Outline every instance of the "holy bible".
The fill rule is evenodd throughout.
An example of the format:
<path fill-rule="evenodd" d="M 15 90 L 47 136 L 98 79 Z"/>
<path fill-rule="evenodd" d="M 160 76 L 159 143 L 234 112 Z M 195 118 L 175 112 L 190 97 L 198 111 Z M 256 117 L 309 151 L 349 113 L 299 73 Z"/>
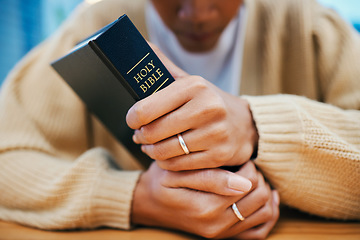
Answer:
<path fill-rule="evenodd" d="M 100 30 L 88 38 L 78 44 L 65 56 L 51 63 L 52 66 L 58 73 L 70 86 L 78 95 L 86 105 L 90 112 L 94 114 L 115 137 L 119 141 L 126 147 L 131 154 L 141 162 L 144 166 L 148 166 L 152 160 L 140 150 L 140 146 L 136 144 L 132 141 L 133 130 L 128 127 L 126 123 L 126 115 L 128 110 L 135 102 L 153 94 L 172 83 L 174 79 L 148 44 L 127 16 L 123 15 L 118 19 Z"/>

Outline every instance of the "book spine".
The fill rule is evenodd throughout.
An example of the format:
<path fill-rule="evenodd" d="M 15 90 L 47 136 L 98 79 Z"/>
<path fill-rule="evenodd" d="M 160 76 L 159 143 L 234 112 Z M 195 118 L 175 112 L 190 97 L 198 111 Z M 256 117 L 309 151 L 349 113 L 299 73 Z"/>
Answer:
<path fill-rule="evenodd" d="M 170 74 L 165 67 L 158 58 L 155 53 L 151 50 L 144 55 L 126 74 L 126 78 L 127 78 L 129 82 L 133 82 L 134 92 L 135 90 L 141 99 L 153 94 L 157 92 L 161 89 L 169 84 L 174 81 L 173 77 Z"/>
<path fill-rule="evenodd" d="M 135 100 L 139 100 L 155 93 L 175 81 L 161 61 L 131 21 L 126 15 L 123 15 L 106 31 L 96 39 L 94 41 L 96 47 L 106 61 L 106 62 L 113 70 L 116 69 L 115 74 L 123 77 L 119 79 L 126 88 L 127 89 L 131 89 L 132 96 L 135 96 Z"/>
<path fill-rule="evenodd" d="M 130 85 L 126 79 L 124 77 L 117 69 L 112 63 L 101 50 L 95 41 L 90 41 L 88 44 L 92 49 L 98 56 L 108 68 L 115 76 L 120 82 L 123 86 L 137 102 L 140 98 L 139 96 Z"/>

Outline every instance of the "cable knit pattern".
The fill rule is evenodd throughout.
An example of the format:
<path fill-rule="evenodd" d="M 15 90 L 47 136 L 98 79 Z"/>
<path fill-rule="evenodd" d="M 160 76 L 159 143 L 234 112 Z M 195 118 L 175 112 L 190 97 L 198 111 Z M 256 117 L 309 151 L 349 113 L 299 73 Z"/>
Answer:
<path fill-rule="evenodd" d="M 360 36 L 332 11 L 322 7 L 312 0 L 247 0 L 246 5 L 248 19 L 245 39 L 244 58 L 241 85 L 241 91 L 249 102 L 260 137 L 256 163 L 271 183 L 279 190 L 282 202 L 307 212 L 321 216 L 342 219 L 360 219 L 360 88 Z M 62 26 L 56 33 L 28 54 L 9 75 L 1 90 L 0 103 L 0 219 L 45 229 L 92 228 L 102 226 L 129 229 L 132 196 L 142 168 L 87 109 L 76 95 L 55 72 L 50 66 L 50 62 L 65 54 L 78 42 L 124 13 L 128 14 L 143 34 L 147 37 L 144 13 L 145 0 L 105 0 L 93 5 L 83 4 Z"/>

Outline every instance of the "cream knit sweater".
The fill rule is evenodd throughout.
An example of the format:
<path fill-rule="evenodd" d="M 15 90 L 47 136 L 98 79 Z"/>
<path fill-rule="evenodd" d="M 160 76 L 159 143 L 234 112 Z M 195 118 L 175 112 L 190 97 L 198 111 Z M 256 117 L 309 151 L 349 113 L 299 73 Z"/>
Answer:
<path fill-rule="evenodd" d="M 313 0 L 248 0 L 246 4 L 248 15 L 241 91 L 249 101 L 260 137 L 258 155 L 255 162 L 275 188 L 279 190 L 282 202 L 307 212 L 326 217 L 345 219 L 360 219 L 360 111 L 360 37 L 333 12 L 321 7 Z M 142 168 L 86 109 L 77 96 L 51 68 L 49 63 L 64 54 L 83 38 L 115 19 L 123 13 L 127 13 L 146 37 L 146 28 L 144 20 L 144 0 L 106 0 L 90 6 L 85 4 L 49 39 L 36 48 L 21 61 L 9 75 L 0 95 L 0 219 L 46 229 L 90 228 L 104 226 L 126 229 L 130 228 L 130 216 L 132 195 Z M 292 95 L 277 95 L 281 93 Z"/>

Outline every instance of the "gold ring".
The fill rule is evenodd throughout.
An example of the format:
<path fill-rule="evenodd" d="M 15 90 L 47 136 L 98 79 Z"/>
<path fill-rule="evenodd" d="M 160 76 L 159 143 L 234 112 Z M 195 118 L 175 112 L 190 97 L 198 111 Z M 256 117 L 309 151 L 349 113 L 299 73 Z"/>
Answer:
<path fill-rule="evenodd" d="M 237 207 L 235 203 L 232 204 L 232 209 L 235 214 L 240 221 L 244 221 L 245 219 L 240 212 Z"/>
<path fill-rule="evenodd" d="M 186 145 L 184 140 L 181 134 L 177 134 L 178 140 L 180 144 L 181 147 L 185 153 L 185 154 L 189 154 L 190 152 Z"/>

